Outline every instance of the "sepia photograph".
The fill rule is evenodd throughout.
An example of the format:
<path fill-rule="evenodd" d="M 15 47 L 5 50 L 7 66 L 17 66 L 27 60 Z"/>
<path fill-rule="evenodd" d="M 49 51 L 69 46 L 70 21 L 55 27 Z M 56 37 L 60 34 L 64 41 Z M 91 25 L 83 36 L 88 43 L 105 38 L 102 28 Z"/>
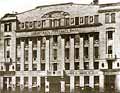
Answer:
<path fill-rule="evenodd" d="M 120 0 L 0 0 L 0 93 L 120 93 Z"/>

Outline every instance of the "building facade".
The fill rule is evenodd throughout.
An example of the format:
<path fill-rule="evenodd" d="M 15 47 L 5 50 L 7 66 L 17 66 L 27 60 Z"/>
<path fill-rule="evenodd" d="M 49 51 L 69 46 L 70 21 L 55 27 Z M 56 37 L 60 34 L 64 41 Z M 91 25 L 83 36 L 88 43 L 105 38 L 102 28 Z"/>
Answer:
<path fill-rule="evenodd" d="M 0 25 L 0 86 L 1 90 L 7 89 L 22 91 L 26 89 L 40 91 L 40 93 L 60 93 L 58 92 L 65 93 L 78 93 L 87 89 L 92 89 L 92 91 L 97 91 L 96 93 L 100 92 L 111 91 L 114 93 L 120 92 L 120 34 L 119 29 L 120 31 L 120 3 L 98 4 L 98 0 L 94 0 L 93 4 L 79 4 L 69 3 L 50 5 L 39 6 L 34 9 L 26 11 L 21 13 L 11 14 L 7 14 L 1 18 Z"/>

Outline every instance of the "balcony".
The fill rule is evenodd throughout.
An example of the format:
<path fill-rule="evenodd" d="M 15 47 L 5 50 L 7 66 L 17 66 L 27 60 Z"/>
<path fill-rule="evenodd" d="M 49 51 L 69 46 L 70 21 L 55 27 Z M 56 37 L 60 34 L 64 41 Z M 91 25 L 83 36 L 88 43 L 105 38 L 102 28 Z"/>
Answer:
<path fill-rule="evenodd" d="M 120 69 L 101 69 L 102 72 L 104 72 L 104 75 L 114 75 L 118 74 L 119 71 L 120 73 Z"/>
<path fill-rule="evenodd" d="M 89 40 L 85 40 L 84 42 L 84 46 L 87 47 L 88 47 L 89 43 Z"/>
<path fill-rule="evenodd" d="M 5 58 L 5 63 L 11 63 L 12 62 L 11 58 Z"/>
<path fill-rule="evenodd" d="M 116 58 L 116 56 L 112 54 L 106 54 L 106 60 L 115 60 Z"/>
<path fill-rule="evenodd" d="M 11 76 L 15 75 L 15 71 L 0 71 L 0 76 L 5 76 L 3 75 L 7 76 Z"/>

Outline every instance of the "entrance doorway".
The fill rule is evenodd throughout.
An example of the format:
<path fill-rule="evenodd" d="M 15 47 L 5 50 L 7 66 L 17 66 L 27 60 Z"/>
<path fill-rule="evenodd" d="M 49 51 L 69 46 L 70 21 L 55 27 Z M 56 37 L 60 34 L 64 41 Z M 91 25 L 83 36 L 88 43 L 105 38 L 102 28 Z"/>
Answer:
<path fill-rule="evenodd" d="M 105 93 L 115 93 L 115 75 L 105 75 L 104 86 L 105 84 Z"/>

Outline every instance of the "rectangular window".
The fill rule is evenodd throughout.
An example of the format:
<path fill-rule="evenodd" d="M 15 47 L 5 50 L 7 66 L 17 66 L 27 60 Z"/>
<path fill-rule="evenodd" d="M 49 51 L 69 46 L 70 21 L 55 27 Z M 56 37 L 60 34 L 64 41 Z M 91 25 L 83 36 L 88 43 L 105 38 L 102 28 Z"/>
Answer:
<path fill-rule="evenodd" d="M 99 62 L 94 62 L 94 69 L 99 69 Z"/>
<path fill-rule="evenodd" d="M 99 76 L 94 76 L 94 84 L 99 84 Z"/>
<path fill-rule="evenodd" d="M 41 63 L 41 71 L 45 71 L 45 63 Z"/>
<path fill-rule="evenodd" d="M 16 64 L 16 71 L 20 71 L 20 64 Z"/>
<path fill-rule="evenodd" d="M 28 85 L 28 77 L 24 77 L 24 85 Z"/>
<path fill-rule="evenodd" d="M 46 24 L 46 20 L 42 20 L 42 28 L 45 28 Z"/>
<path fill-rule="evenodd" d="M 88 24 L 88 16 L 85 16 L 85 24 Z"/>
<path fill-rule="evenodd" d="M 28 71 L 28 64 L 25 64 L 24 67 L 24 71 Z"/>
<path fill-rule="evenodd" d="M 111 16 L 111 23 L 115 23 L 116 18 L 115 17 L 115 13 L 112 13 Z"/>
<path fill-rule="evenodd" d="M 8 24 L 4 24 L 4 31 L 7 32 L 12 31 L 12 24 L 10 23 L 6 23 Z"/>
<path fill-rule="evenodd" d="M 16 86 L 20 86 L 20 77 L 16 77 Z"/>
<path fill-rule="evenodd" d="M 87 58 L 88 58 L 88 47 L 84 47 L 84 57 Z"/>
<path fill-rule="evenodd" d="M 65 24 L 64 22 L 65 26 L 69 26 L 69 18 L 65 18 Z"/>
<path fill-rule="evenodd" d="M 79 48 L 75 48 L 75 59 L 79 59 Z"/>
<path fill-rule="evenodd" d="M 105 13 L 105 23 L 109 23 L 110 20 L 108 12 L 106 15 Z"/>
<path fill-rule="evenodd" d="M 75 62 L 74 67 L 75 70 L 79 70 L 79 62 Z"/>
<path fill-rule="evenodd" d="M 33 50 L 33 60 L 36 60 L 37 58 L 37 50 Z"/>
<path fill-rule="evenodd" d="M 54 49 L 54 60 L 58 59 L 57 58 L 57 49 Z"/>
<path fill-rule="evenodd" d="M 28 50 L 25 50 L 25 61 L 28 61 Z"/>
<path fill-rule="evenodd" d="M 68 59 L 69 59 L 69 48 L 65 48 L 65 58 Z"/>
<path fill-rule="evenodd" d="M 84 62 L 84 70 L 88 70 L 89 68 L 89 62 Z"/>
<path fill-rule="evenodd" d="M 99 58 L 99 48 L 98 47 L 94 47 L 94 56 L 95 58 Z"/>
<path fill-rule="evenodd" d="M 79 17 L 75 17 L 75 25 L 79 25 Z"/>
<path fill-rule="evenodd" d="M 108 46 L 108 54 L 112 54 L 112 46 Z"/>
<path fill-rule="evenodd" d="M 53 71 L 57 71 L 57 63 L 53 63 Z"/>
<path fill-rule="evenodd" d="M 32 77 L 32 81 L 30 82 L 32 82 L 32 86 L 36 85 L 37 83 L 37 77 Z"/>
<path fill-rule="evenodd" d="M 7 58 L 10 58 L 10 51 L 7 51 Z"/>
<path fill-rule="evenodd" d="M 90 16 L 90 23 L 94 22 L 93 21 L 93 16 Z"/>
<path fill-rule="evenodd" d="M 44 60 L 45 60 L 45 49 L 42 49 L 41 52 L 41 59 Z"/>
<path fill-rule="evenodd" d="M 89 85 L 89 76 L 84 76 L 84 83 L 85 85 Z"/>
<path fill-rule="evenodd" d="M 70 70 L 70 63 L 65 63 L 65 70 Z"/>
<path fill-rule="evenodd" d="M 57 43 L 57 36 L 53 36 L 53 42 L 56 43 Z"/>
<path fill-rule="evenodd" d="M 99 15 L 95 15 L 94 18 L 94 22 L 95 24 L 99 23 Z"/>
<path fill-rule="evenodd" d="M 9 39 L 5 39 L 5 46 L 10 46 L 10 39 L 8 38 Z"/>
<path fill-rule="evenodd" d="M 80 24 L 84 23 L 83 22 L 83 17 L 80 17 Z"/>
<path fill-rule="evenodd" d="M 113 32 L 112 31 L 108 31 L 108 39 L 111 40 L 113 39 Z"/>
<path fill-rule="evenodd" d="M 78 45 L 80 42 L 80 36 L 79 35 L 75 35 L 75 45 Z"/>
<path fill-rule="evenodd" d="M 37 69 L 37 64 L 33 64 L 32 69 L 34 71 L 38 70 Z"/>
<path fill-rule="evenodd" d="M 97 40 L 98 42 L 99 38 L 99 33 L 97 32 L 95 33 L 94 34 L 94 40 L 96 41 Z"/>

